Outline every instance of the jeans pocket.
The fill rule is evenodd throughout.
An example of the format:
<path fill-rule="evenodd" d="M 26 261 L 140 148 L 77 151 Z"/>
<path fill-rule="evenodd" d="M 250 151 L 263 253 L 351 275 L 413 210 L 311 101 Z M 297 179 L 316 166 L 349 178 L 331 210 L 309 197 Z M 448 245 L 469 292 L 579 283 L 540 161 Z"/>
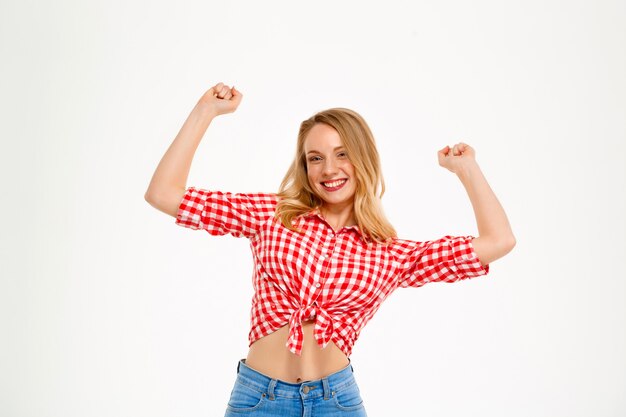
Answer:
<path fill-rule="evenodd" d="M 264 404 L 266 397 L 266 393 L 259 391 L 259 390 L 241 383 L 239 380 L 237 380 L 230 396 L 227 407 L 228 411 L 239 413 L 257 410 Z"/>
<path fill-rule="evenodd" d="M 350 411 L 357 410 L 364 407 L 362 399 L 360 395 L 360 391 L 357 384 L 353 382 L 353 384 L 332 392 L 332 395 L 335 401 L 336 406 L 341 410 L 346 411 Z"/>

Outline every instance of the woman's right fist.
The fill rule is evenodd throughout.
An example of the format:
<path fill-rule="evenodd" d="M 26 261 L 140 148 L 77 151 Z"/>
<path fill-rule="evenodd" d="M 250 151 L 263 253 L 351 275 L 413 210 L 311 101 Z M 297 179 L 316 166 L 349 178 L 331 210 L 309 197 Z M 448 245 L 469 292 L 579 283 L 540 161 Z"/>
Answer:
<path fill-rule="evenodd" d="M 215 115 L 219 115 L 234 112 L 240 104 L 242 97 L 242 95 L 234 86 L 231 88 L 221 82 L 206 91 L 199 101 L 200 104 L 208 106 Z"/>

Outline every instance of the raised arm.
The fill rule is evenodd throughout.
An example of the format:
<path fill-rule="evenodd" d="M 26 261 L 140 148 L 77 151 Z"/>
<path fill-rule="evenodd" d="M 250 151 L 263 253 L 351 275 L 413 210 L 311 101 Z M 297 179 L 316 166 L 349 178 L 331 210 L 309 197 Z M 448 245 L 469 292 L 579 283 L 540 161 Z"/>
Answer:
<path fill-rule="evenodd" d="M 174 140 L 162 158 L 155 171 L 144 197 L 146 201 L 159 210 L 175 217 L 177 213 L 178 207 L 186 190 L 186 184 L 192 161 L 199 144 L 213 118 L 219 115 L 234 112 L 241 101 L 242 95 L 234 86 L 230 88 L 220 82 L 205 92 L 191 112 Z"/>
<path fill-rule="evenodd" d="M 516 244 L 516 240 L 514 236 L 505 212 L 476 162 L 474 149 L 466 144 L 460 143 L 451 148 L 447 146 L 438 152 L 439 164 L 457 175 L 468 193 L 475 214 L 479 236 L 472 240 L 472 244 L 477 255 L 483 265 L 490 263 L 510 252 Z"/>

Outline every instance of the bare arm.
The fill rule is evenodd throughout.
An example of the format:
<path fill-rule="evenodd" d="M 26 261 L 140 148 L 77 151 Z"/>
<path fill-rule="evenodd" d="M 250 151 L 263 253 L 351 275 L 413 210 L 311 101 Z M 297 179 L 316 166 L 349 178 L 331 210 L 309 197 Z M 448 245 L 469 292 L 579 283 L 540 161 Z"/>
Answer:
<path fill-rule="evenodd" d="M 475 159 L 475 152 L 470 146 L 460 142 L 451 149 L 447 146 L 438 152 L 439 161 L 440 165 L 457 174 L 468 194 L 475 214 L 479 236 L 471 242 L 478 257 L 484 266 L 502 257 L 511 251 L 516 243 L 513 233 L 505 212 L 480 169 Z"/>
<path fill-rule="evenodd" d="M 234 112 L 241 101 L 242 94 L 232 86 L 232 89 L 222 83 L 218 83 L 204 94 L 192 110 L 176 137 L 162 158 L 155 171 L 144 197 L 146 201 L 159 210 L 172 216 L 176 216 L 179 205 L 186 190 L 186 184 L 192 161 L 198 146 L 212 120 L 219 115 Z"/>

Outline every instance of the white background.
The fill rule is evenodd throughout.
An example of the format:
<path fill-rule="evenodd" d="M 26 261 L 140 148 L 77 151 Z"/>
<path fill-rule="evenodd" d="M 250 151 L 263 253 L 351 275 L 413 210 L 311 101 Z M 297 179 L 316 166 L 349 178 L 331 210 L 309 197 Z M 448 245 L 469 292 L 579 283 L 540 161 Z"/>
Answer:
<path fill-rule="evenodd" d="M 425 240 L 448 234 L 477 234 L 470 203 L 457 177 L 437 165 L 436 150 L 463 140 L 476 148 L 477 159 L 508 214 L 518 241 L 513 253 L 493 263 L 490 275 L 462 282 L 397 290 L 363 331 L 351 359 L 370 416 L 413 415 L 417 416 L 604 417 L 626 415 L 625 153 L 626 125 L 626 7 L 624 1 L 316 1 L 220 2 L 75 1 L 3 2 L 0 7 L 1 223 L 0 242 L 0 415 L 10 417 L 223 416 L 238 360 L 246 355 L 252 267 L 247 241 L 183 229 L 143 200 L 155 167 L 200 95 L 217 81 L 234 84 L 245 94 L 238 112 L 214 120 L 196 155 L 187 185 L 230 191 L 276 191 L 293 155 L 299 123 L 317 111 L 334 106 L 351 107 L 365 117 L 377 138 L 388 189 L 383 205 L 401 237 Z"/>

